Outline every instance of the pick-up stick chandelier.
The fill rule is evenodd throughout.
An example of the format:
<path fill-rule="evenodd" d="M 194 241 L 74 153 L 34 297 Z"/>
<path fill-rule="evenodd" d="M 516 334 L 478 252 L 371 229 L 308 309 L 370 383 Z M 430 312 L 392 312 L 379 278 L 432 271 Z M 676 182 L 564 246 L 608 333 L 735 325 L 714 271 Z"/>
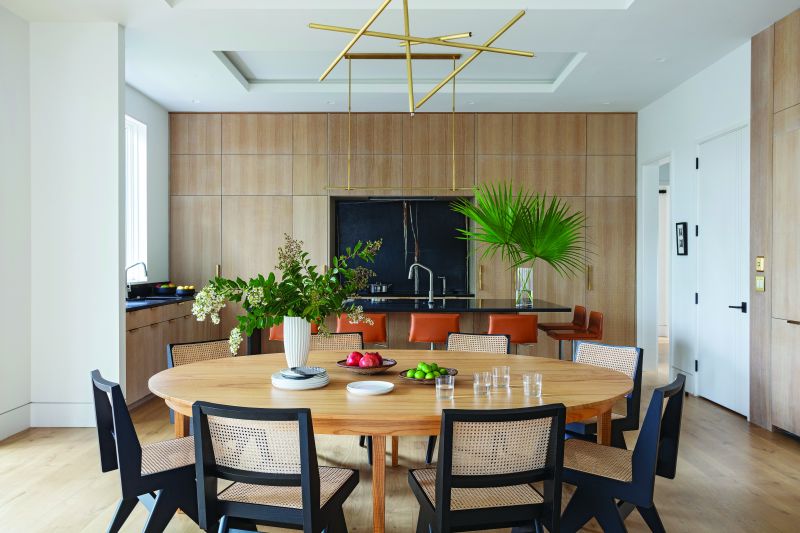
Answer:
<path fill-rule="evenodd" d="M 352 137 L 351 132 L 352 98 L 352 59 L 367 59 L 406 60 L 409 112 L 413 118 L 416 109 L 420 107 L 449 82 L 452 81 L 451 136 L 452 145 L 451 162 L 451 186 L 443 189 L 454 191 L 470 189 L 456 187 L 455 126 L 455 77 L 483 52 L 499 53 L 527 57 L 535 57 L 533 52 L 491 47 L 491 45 L 524 15 L 525 11 L 519 12 L 482 45 L 450 41 L 473 36 L 471 32 L 447 35 L 430 38 L 412 36 L 410 32 L 408 10 L 408 0 L 403 0 L 404 35 L 371 31 L 368 29 L 392 1 L 385 0 L 360 29 L 310 23 L 309 28 L 354 34 L 354 36 L 323 73 L 320 77 L 320 81 L 324 80 L 344 57 L 348 61 L 348 145 L 346 187 L 329 187 L 329 189 L 359 190 L 384 189 L 386 187 L 351 187 L 351 151 Z M 414 102 L 412 63 L 414 59 L 434 60 L 453 59 L 453 70 L 417 103 Z M 362 36 L 375 37 L 400 41 L 399 46 L 405 47 L 405 54 L 371 53 L 350 53 L 351 49 Z M 458 67 L 456 61 L 461 58 L 461 54 L 419 54 L 411 52 L 411 45 L 425 44 L 466 49 L 475 51 Z M 435 187 L 424 187 L 425 190 L 442 189 Z"/>

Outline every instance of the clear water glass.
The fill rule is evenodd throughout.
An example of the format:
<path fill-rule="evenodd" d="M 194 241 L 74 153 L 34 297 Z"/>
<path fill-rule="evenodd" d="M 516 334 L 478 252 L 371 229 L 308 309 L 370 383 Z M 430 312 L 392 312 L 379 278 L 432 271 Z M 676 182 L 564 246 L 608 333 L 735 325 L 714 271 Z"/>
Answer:
<path fill-rule="evenodd" d="M 492 375 L 492 384 L 495 389 L 506 389 L 510 387 L 510 366 L 498 366 L 493 368 Z"/>
<path fill-rule="evenodd" d="M 542 375 L 539 373 L 525 373 L 522 378 L 524 395 L 529 396 L 541 397 L 542 391 Z"/>
<path fill-rule="evenodd" d="M 437 400 L 452 400 L 454 397 L 454 382 L 455 376 L 451 375 L 443 375 L 435 378 L 436 394 Z"/>
<path fill-rule="evenodd" d="M 474 396 L 488 396 L 490 391 L 491 383 L 491 373 L 487 371 L 485 372 L 476 372 L 473 374 L 473 378 Z"/>

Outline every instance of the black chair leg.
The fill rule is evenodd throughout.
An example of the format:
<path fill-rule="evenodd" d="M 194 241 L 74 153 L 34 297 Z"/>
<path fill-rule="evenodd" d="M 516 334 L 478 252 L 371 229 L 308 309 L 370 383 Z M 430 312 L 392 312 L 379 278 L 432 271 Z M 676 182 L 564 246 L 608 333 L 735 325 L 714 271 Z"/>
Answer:
<path fill-rule="evenodd" d="M 648 526 L 653 533 L 664 533 L 665 529 L 655 506 L 654 504 L 651 508 L 637 507 L 637 509 Z"/>
<path fill-rule="evenodd" d="M 596 506 L 596 512 L 595 516 L 605 533 L 628 533 L 616 504 L 613 499 L 605 499 L 598 502 L 600 504 Z"/>
<path fill-rule="evenodd" d="M 416 529 L 416 533 L 429 533 L 432 531 L 431 524 L 432 517 L 426 513 L 420 508 Z"/>
<path fill-rule="evenodd" d="M 119 503 L 112 521 L 107 530 L 108 533 L 117 533 L 121 528 L 135 507 L 139 500 L 136 498 L 131 498 L 129 499 L 122 499 Z"/>
<path fill-rule="evenodd" d="M 368 463 L 371 467 L 372 463 L 373 459 L 373 441 L 371 436 L 367 436 L 366 439 L 367 450 L 368 456 Z"/>
<path fill-rule="evenodd" d="M 620 500 L 618 504 L 618 510 L 621 516 L 624 520 L 630 515 L 632 511 L 636 509 L 636 506 L 632 503 Z"/>
<path fill-rule="evenodd" d="M 362 435 L 359 438 L 359 446 L 363 448 L 366 444 L 366 436 Z"/>
<path fill-rule="evenodd" d="M 347 528 L 343 510 L 341 507 L 336 510 L 332 511 L 326 528 L 324 533 L 347 533 L 348 529 Z"/>
<path fill-rule="evenodd" d="M 429 436 L 426 453 L 426 457 L 425 461 L 429 466 L 433 461 L 433 457 L 437 440 L 437 436 Z"/>
<path fill-rule="evenodd" d="M 142 533 L 162 533 L 177 511 L 180 505 L 181 500 L 176 489 L 162 489 L 157 496 L 154 507 L 148 518 Z"/>
<path fill-rule="evenodd" d="M 228 523 L 229 519 L 227 515 L 225 515 L 221 517 L 217 531 L 219 533 L 228 533 Z"/>
<path fill-rule="evenodd" d="M 624 436 L 624 432 L 620 430 L 615 430 L 617 431 L 612 431 L 612 438 L 611 443 L 612 447 L 623 449 L 627 449 L 627 445 Z"/>
<path fill-rule="evenodd" d="M 594 499 L 592 493 L 586 489 L 576 488 L 575 492 L 564 510 L 561 521 L 561 531 L 565 533 L 573 533 L 579 531 L 595 514 L 595 508 Z"/>

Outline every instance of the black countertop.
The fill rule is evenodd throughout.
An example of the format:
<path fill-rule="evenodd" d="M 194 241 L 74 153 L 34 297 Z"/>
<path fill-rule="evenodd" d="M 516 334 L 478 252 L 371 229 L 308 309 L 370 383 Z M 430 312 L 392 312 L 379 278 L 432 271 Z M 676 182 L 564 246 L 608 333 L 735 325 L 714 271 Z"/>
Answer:
<path fill-rule="evenodd" d="M 137 311 L 150 308 L 184 302 L 190 301 L 194 300 L 194 296 L 176 297 L 144 297 L 131 300 L 126 300 L 126 312 Z"/>
<path fill-rule="evenodd" d="M 437 312 L 441 313 L 448 312 L 473 313 L 486 312 L 572 312 L 571 307 L 561 305 L 541 300 L 535 299 L 532 306 L 524 307 L 517 307 L 514 299 L 478 299 L 474 298 L 460 299 L 446 299 L 436 298 L 432 307 L 428 305 L 427 299 L 388 299 L 354 299 L 353 304 L 362 306 L 365 312 Z"/>

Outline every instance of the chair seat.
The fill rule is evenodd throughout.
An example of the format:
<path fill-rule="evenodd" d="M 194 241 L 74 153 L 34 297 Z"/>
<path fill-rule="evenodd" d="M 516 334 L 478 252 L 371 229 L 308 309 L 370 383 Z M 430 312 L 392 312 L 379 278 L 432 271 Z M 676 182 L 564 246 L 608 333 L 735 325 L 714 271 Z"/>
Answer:
<path fill-rule="evenodd" d="M 231 485 L 219 494 L 219 500 L 260 505 L 298 509 L 303 509 L 301 486 L 279 486 L 250 484 L 237 482 Z M 345 484 L 355 473 L 350 469 L 327 467 L 319 467 L 320 481 L 320 507 L 324 507 L 328 502 Z"/>
<path fill-rule="evenodd" d="M 541 504 L 544 500 L 542 495 L 533 486 L 526 484 L 501 487 L 479 488 L 453 488 L 451 492 L 451 510 L 453 511 Z M 436 507 L 435 495 L 436 489 L 436 468 L 411 470 L 413 478 L 423 491 L 434 508 Z"/>
<path fill-rule="evenodd" d="M 195 453 L 193 436 L 142 445 L 141 475 L 150 475 L 195 464 Z"/>
<path fill-rule="evenodd" d="M 584 329 L 584 327 L 571 323 L 541 323 L 537 326 L 540 331 L 548 332 L 555 330 L 566 330 L 573 331 L 580 330 Z"/>
<path fill-rule="evenodd" d="M 577 471 L 623 482 L 632 482 L 632 451 L 598 444 L 576 439 L 569 439 L 564 444 L 564 469 Z"/>

